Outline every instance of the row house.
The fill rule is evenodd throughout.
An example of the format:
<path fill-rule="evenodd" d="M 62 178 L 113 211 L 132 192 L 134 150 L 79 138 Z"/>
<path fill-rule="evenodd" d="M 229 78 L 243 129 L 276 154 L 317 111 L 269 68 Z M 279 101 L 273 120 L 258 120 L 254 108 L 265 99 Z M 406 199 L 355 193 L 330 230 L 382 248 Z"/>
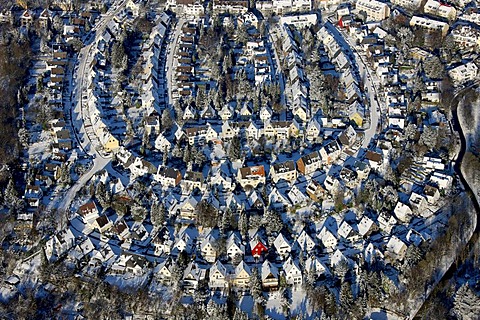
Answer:
<path fill-rule="evenodd" d="M 248 11 L 249 5 L 249 1 L 245 0 L 214 0 L 213 3 L 213 11 L 217 14 L 225 12 L 229 12 L 233 14 L 244 14 Z"/>
<path fill-rule="evenodd" d="M 297 172 L 295 167 L 295 163 L 292 159 L 281 163 L 277 163 L 271 166 L 271 169 L 270 174 L 272 178 L 272 180 L 276 183 L 281 179 L 291 182 L 294 182 L 297 178 Z"/>
<path fill-rule="evenodd" d="M 357 13 L 365 12 L 367 16 L 367 21 L 380 21 L 388 18 L 390 14 L 390 10 L 389 6 L 385 3 L 379 1 L 373 0 L 360 0 L 356 2 L 356 9 Z"/>
<path fill-rule="evenodd" d="M 238 174 L 237 178 L 240 185 L 244 188 L 250 187 L 251 188 L 256 188 L 260 184 L 265 184 L 266 178 L 265 169 L 263 165 L 259 165 L 261 166 L 246 167 L 238 169 Z"/>
<path fill-rule="evenodd" d="M 318 169 L 322 167 L 323 165 L 322 157 L 318 151 L 313 152 L 303 156 L 298 160 L 297 161 L 297 170 L 304 175 L 309 175 L 313 173 Z"/>
<path fill-rule="evenodd" d="M 460 65 L 448 71 L 449 76 L 457 83 L 461 83 L 473 80 L 477 77 L 478 72 L 478 68 L 476 64 L 473 62 L 468 62 L 468 63 Z"/>
<path fill-rule="evenodd" d="M 157 173 L 153 175 L 154 180 L 157 182 L 161 183 L 163 187 L 174 187 L 178 185 L 181 181 L 182 179 L 182 175 L 180 171 L 174 168 L 164 167 L 159 167 Z"/>
<path fill-rule="evenodd" d="M 427 0 L 424 6 L 424 13 L 438 16 L 447 19 L 451 21 L 455 20 L 457 14 L 456 10 L 453 6 L 439 2 L 440 1 L 431 0 Z"/>
<path fill-rule="evenodd" d="M 453 30 L 452 30 L 451 34 L 455 43 L 463 48 L 470 49 L 475 49 L 480 47 L 480 30 L 479 30 L 470 26 L 460 25 Z"/>
<path fill-rule="evenodd" d="M 413 16 L 410 21 L 410 26 L 413 27 L 419 27 L 427 30 L 428 31 L 440 31 L 442 35 L 442 36 L 446 36 L 447 33 L 449 28 L 449 24 L 447 23 L 436 20 L 418 16 Z"/>

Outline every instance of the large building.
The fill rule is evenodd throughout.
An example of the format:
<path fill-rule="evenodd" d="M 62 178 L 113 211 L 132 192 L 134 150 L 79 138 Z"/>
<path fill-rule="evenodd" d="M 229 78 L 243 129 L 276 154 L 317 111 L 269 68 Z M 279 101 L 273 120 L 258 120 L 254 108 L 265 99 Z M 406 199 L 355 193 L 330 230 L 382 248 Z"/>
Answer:
<path fill-rule="evenodd" d="M 424 12 L 428 14 L 436 15 L 440 17 L 445 18 L 449 20 L 455 20 L 456 16 L 457 13 L 455 8 L 449 5 L 440 3 L 440 2 L 433 0 L 429 0 L 425 3 L 424 8 Z"/>
<path fill-rule="evenodd" d="M 367 16 L 367 21 L 380 21 L 385 19 L 389 17 L 390 13 L 390 9 L 386 3 L 381 2 L 374 0 L 359 0 L 356 4 L 357 13 L 365 12 Z"/>
<path fill-rule="evenodd" d="M 247 12 L 249 7 L 249 1 L 247 0 L 214 0 L 213 3 L 213 9 L 214 13 L 230 12 L 231 13 L 238 14 L 242 14 Z"/>
<path fill-rule="evenodd" d="M 409 9 L 413 10 L 417 10 L 420 6 L 422 2 L 421 0 L 391 0 L 391 3 L 394 5 Z"/>
<path fill-rule="evenodd" d="M 449 71 L 449 74 L 452 79 L 457 82 L 464 82 L 474 80 L 476 77 L 478 72 L 478 68 L 476 64 L 472 62 L 459 66 L 454 68 Z"/>
<path fill-rule="evenodd" d="M 427 30 L 428 31 L 440 31 L 442 34 L 442 36 L 446 36 L 447 32 L 448 32 L 449 26 L 447 23 L 431 19 L 418 16 L 413 16 L 411 20 L 410 21 L 410 26 L 413 27 L 420 27 Z"/>

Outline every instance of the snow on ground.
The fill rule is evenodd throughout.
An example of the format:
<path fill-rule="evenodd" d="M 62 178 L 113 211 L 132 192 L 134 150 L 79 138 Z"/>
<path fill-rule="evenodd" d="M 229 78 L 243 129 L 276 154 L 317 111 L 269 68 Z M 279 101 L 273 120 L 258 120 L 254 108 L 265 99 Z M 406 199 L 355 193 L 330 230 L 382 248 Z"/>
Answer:
<path fill-rule="evenodd" d="M 302 314 L 309 314 L 310 312 L 310 307 L 307 300 L 306 299 L 306 294 L 304 290 L 303 289 L 299 289 L 297 290 L 293 290 L 292 293 L 291 312 L 292 316 Z"/>
<path fill-rule="evenodd" d="M 105 281 L 110 284 L 118 287 L 121 289 L 137 289 L 141 288 L 145 286 L 147 282 L 149 277 L 149 273 L 141 276 L 136 276 L 127 272 L 125 275 L 108 275 L 105 277 Z"/>
<path fill-rule="evenodd" d="M 15 287 L 7 285 L 2 285 L 4 286 L 0 287 L 0 302 L 3 303 L 8 303 L 18 292 L 18 291 Z"/>
<path fill-rule="evenodd" d="M 285 315 L 283 313 L 282 303 L 280 295 L 276 292 L 270 296 L 267 302 L 266 309 L 266 315 L 267 315 L 273 319 L 277 320 L 281 320 L 286 319 Z"/>

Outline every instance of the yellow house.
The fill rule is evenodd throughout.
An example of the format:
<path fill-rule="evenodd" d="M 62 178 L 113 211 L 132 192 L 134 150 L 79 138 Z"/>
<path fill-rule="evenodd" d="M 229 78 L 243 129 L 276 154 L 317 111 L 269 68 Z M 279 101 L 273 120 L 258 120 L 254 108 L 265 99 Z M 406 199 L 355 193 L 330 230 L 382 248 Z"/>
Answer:
<path fill-rule="evenodd" d="M 233 285 L 239 288 L 247 288 L 249 284 L 250 279 L 251 271 L 248 265 L 245 264 L 242 260 L 239 265 L 235 268 L 235 273 L 233 279 Z"/>
<path fill-rule="evenodd" d="M 103 147 L 106 152 L 111 152 L 119 148 L 120 146 L 118 139 L 116 139 L 113 135 L 109 134 L 108 135 L 108 140 L 107 138 L 103 146 Z"/>
<path fill-rule="evenodd" d="M 358 127 L 362 127 L 363 123 L 363 119 L 361 115 L 357 112 L 354 113 L 350 115 L 350 120 L 354 121 L 357 125 Z"/>

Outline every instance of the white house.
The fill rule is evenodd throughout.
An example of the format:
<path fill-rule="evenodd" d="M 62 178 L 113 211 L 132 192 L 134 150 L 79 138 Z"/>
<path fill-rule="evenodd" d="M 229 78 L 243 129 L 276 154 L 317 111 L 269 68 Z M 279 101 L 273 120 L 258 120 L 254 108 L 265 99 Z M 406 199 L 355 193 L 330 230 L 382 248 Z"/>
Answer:
<path fill-rule="evenodd" d="M 209 287 L 214 289 L 219 288 L 224 289 L 222 288 L 226 288 L 228 284 L 227 279 L 228 274 L 227 271 L 226 267 L 218 260 L 217 260 L 210 269 L 209 274 L 209 284 L 208 282 Z"/>
<path fill-rule="evenodd" d="M 291 244 L 285 237 L 282 233 L 279 233 L 274 242 L 274 246 L 278 254 L 284 258 L 290 253 L 292 249 L 292 245 Z"/>
<path fill-rule="evenodd" d="M 461 83 L 473 80 L 477 77 L 478 69 L 477 65 L 473 62 L 469 62 L 469 63 L 461 65 L 452 69 L 448 72 L 450 76 L 455 82 L 460 83 Z"/>
<path fill-rule="evenodd" d="M 283 266 L 284 274 L 285 272 L 286 283 L 293 286 L 301 285 L 303 281 L 303 277 L 302 272 L 297 261 L 293 260 L 292 257 L 289 257 Z"/>

